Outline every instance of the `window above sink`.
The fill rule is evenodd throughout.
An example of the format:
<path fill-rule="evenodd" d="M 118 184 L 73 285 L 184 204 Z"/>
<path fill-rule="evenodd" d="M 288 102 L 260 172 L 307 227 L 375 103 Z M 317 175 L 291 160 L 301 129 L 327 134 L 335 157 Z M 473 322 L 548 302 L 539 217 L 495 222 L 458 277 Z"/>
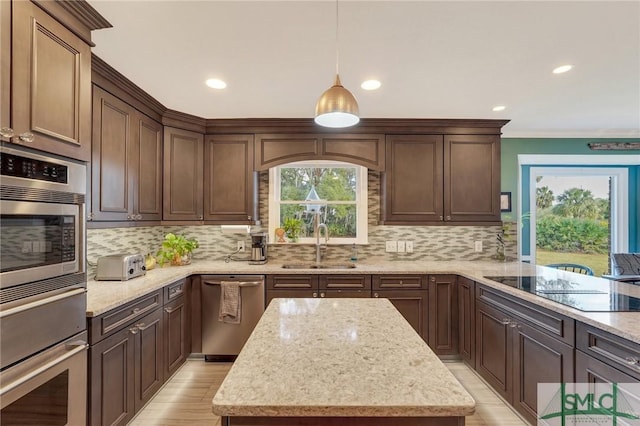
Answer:
<path fill-rule="evenodd" d="M 269 233 L 271 243 L 277 243 L 278 239 L 274 231 L 283 225 L 286 218 L 296 218 L 302 220 L 302 232 L 296 243 L 315 244 L 314 225 L 314 217 L 316 212 L 320 214 L 320 222 L 325 223 L 329 229 L 329 244 L 367 244 L 367 168 L 349 163 L 333 161 L 303 161 L 279 166 L 271 168 L 269 174 Z M 288 244 L 292 242 L 285 238 Z"/>

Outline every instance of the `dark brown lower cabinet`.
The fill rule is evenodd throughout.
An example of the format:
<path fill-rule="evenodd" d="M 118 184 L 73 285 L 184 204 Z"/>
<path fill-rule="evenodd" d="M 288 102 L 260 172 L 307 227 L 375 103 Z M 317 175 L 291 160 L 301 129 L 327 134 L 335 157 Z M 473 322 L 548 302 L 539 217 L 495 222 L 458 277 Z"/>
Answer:
<path fill-rule="evenodd" d="M 134 369 L 135 376 L 134 383 L 135 393 L 134 406 L 136 411 L 140 410 L 145 403 L 149 401 L 160 388 L 164 382 L 164 350 L 163 319 L 162 310 L 158 309 L 152 313 L 142 318 L 135 326 L 138 330 L 135 338 Z"/>
<path fill-rule="evenodd" d="M 459 275 L 458 280 L 458 320 L 459 348 L 460 356 L 464 362 L 475 368 L 475 282 Z"/>
<path fill-rule="evenodd" d="M 165 337 L 165 348 L 164 379 L 168 380 L 171 375 L 186 361 L 190 351 L 186 344 L 188 340 L 187 335 L 189 331 L 188 323 L 186 302 L 187 298 L 183 295 L 166 304 L 163 309 Z"/>
<path fill-rule="evenodd" d="M 576 349 L 575 360 L 576 383 L 588 383 L 592 384 L 603 383 L 639 383 L 637 379 L 609 365 Z"/>
<path fill-rule="evenodd" d="M 89 421 L 90 425 L 123 425 L 132 419 L 135 412 L 143 406 L 163 384 L 163 334 L 162 309 L 157 309 L 127 327 L 91 347 L 89 371 L 90 380 Z"/>
<path fill-rule="evenodd" d="M 458 288 L 456 275 L 429 275 L 428 279 L 429 295 L 428 338 L 428 343 L 431 348 L 438 356 L 445 357 L 458 357 L 459 353 L 458 336 Z"/>
<path fill-rule="evenodd" d="M 387 298 L 396 308 L 423 339 L 427 342 L 428 331 L 427 327 L 428 309 L 428 290 L 374 290 L 373 297 Z"/>
<path fill-rule="evenodd" d="M 317 290 L 289 290 L 285 289 L 273 290 L 269 289 L 266 291 L 265 306 L 266 308 L 273 298 L 309 298 L 318 297 L 318 293 Z"/>
<path fill-rule="evenodd" d="M 526 419 L 533 424 L 536 424 L 537 390 L 538 383 L 574 382 L 574 348 L 536 329 L 520 318 L 483 302 L 477 302 L 476 309 L 476 370 L 486 381 Z"/>

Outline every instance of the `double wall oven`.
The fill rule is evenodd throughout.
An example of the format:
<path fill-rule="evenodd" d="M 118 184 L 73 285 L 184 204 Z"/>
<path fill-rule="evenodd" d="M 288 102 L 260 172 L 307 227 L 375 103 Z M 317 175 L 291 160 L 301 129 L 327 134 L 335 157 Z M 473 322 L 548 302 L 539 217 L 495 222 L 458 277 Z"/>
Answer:
<path fill-rule="evenodd" d="M 86 323 L 85 212 L 86 168 L 84 164 L 42 154 L 34 151 L 0 145 L 0 424 L 77 425 L 86 423 L 87 354 Z"/>

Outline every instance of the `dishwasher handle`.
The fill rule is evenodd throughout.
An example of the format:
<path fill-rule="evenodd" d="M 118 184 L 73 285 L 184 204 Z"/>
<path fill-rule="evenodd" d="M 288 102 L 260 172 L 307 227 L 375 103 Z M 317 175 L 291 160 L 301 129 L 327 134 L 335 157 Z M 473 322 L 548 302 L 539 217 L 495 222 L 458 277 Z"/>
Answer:
<path fill-rule="evenodd" d="M 240 288 L 241 287 L 254 287 L 259 286 L 264 284 L 264 281 L 239 281 L 237 282 Z M 223 282 L 221 281 L 213 281 L 207 280 L 202 282 L 204 283 L 202 284 L 211 285 L 219 285 Z M 227 282 L 235 282 L 233 281 L 224 281 Z"/>

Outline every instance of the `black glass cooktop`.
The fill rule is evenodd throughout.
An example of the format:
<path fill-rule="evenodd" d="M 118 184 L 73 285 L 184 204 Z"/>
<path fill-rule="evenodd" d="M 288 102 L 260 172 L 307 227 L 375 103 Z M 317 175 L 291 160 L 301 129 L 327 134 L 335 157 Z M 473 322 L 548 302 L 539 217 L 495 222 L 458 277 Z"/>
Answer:
<path fill-rule="evenodd" d="M 558 278 L 550 278 L 539 276 L 485 276 L 485 278 L 516 288 L 583 311 L 611 312 L 640 311 L 640 299 L 635 297 L 622 294 L 610 289 L 606 283 L 601 285 L 597 281 L 593 284 L 589 283 L 577 283 L 570 280 Z"/>

